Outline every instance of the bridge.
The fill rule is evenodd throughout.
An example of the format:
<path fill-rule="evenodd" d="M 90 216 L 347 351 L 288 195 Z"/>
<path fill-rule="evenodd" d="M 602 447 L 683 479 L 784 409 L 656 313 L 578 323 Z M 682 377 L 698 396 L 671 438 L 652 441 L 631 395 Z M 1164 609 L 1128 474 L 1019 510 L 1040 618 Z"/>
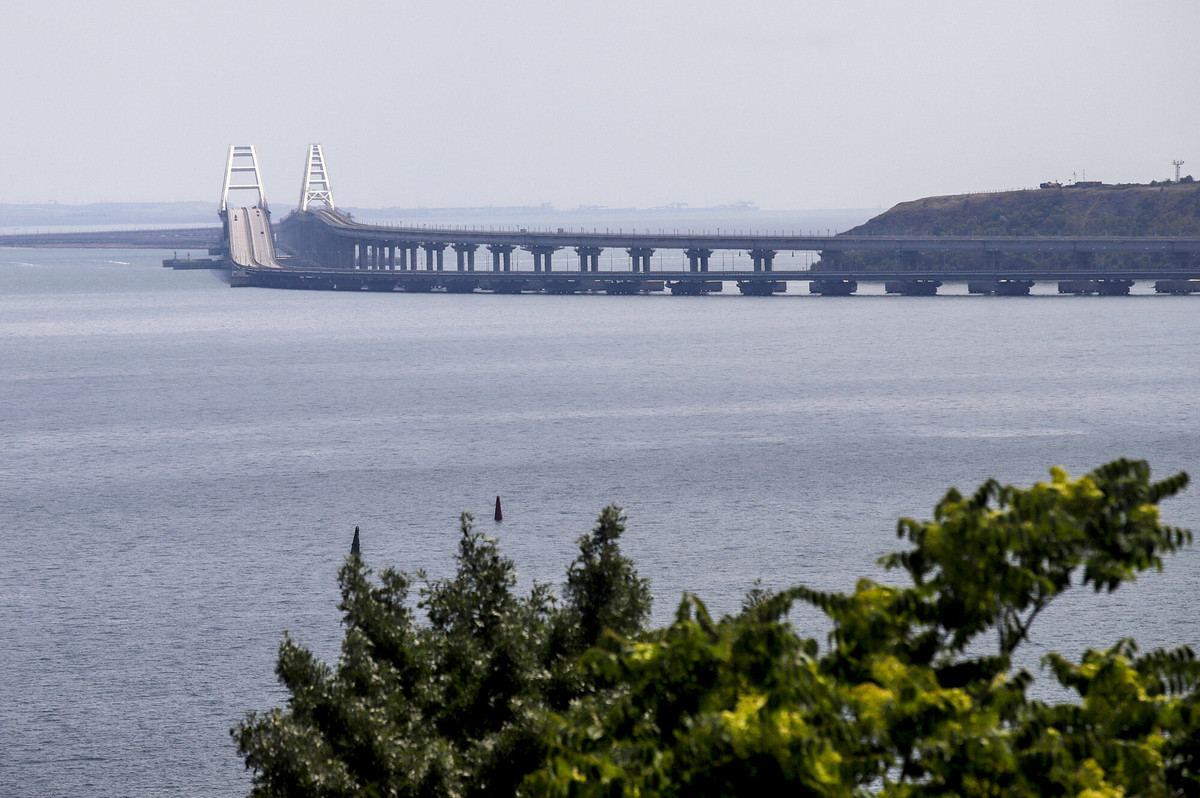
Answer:
<path fill-rule="evenodd" d="M 298 207 L 279 223 L 272 225 L 255 148 L 245 144 L 229 148 L 219 213 L 221 227 L 0 236 L 0 246 L 95 246 L 206 249 L 221 260 L 167 260 L 163 264 L 185 269 L 217 265 L 233 269 L 233 285 L 341 290 L 548 293 L 600 292 L 622 294 L 664 291 L 692 295 L 720 292 L 731 282 L 744 294 L 767 295 L 786 291 L 789 284 L 806 283 L 812 293 L 838 295 L 854 294 L 860 282 L 883 282 L 890 293 L 933 295 L 944 281 L 965 282 L 972 293 L 1026 294 L 1036 282 L 1057 282 L 1060 292 L 1126 294 L 1135 281 L 1151 281 L 1160 293 L 1200 293 L 1200 237 L 1174 236 L 959 237 L 949 236 L 769 235 L 623 231 L 493 230 L 358 223 L 337 210 L 321 145 L 309 146 Z M 1154 257 L 1157 264 L 1097 268 L 1094 257 L 1105 252 Z M 881 270 L 839 262 L 837 253 L 886 253 L 891 265 Z M 822 259 L 804 269 L 777 269 L 778 255 L 816 252 Z M 1060 255 L 1056 267 L 1022 268 L 1014 255 Z M 931 266 L 921 263 L 920 253 L 941 253 L 944 265 Z M 718 267 L 717 254 L 734 255 L 734 268 Z M 971 256 L 972 269 L 954 265 L 952 256 Z M 242 204 L 230 199 L 252 192 L 252 201 Z"/>
<path fill-rule="evenodd" d="M 854 292 L 861 281 L 884 282 L 889 292 L 932 295 L 945 280 L 965 282 L 976 293 L 1025 294 L 1036 281 L 1058 281 L 1060 292 L 1125 294 L 1136 280 L 1152 280 L 1159 292 L 1200 293 L 1200 237 L 1081 236 L 1073 237 L 1004 237 L 693 234 L 621 231 L 495 230 L 362 224 L 337 211 L 321 145 L 310 145 L 297 209 L 272 228 L 252 146 L 230 147 L 222 205 L 235 285 L 343 290 L 550 293 L 602 292 L 621 294 L 660 291 L 694 295 L 720 291 L 731 281 L 744 294 L 765 295 L 787 291 L 787 284 L 807 282 L 812 293 L 846 295 Z M 798 252 L 825 254 L 851 252 L 892 254 L 895 267 L 882 270 L 840 265 L 833 268 L 776 269 L 777 255 Z M 919 267 L 913 253 L 982 254 L 986 268 Z M 1162 265 L 1099 269 L 1092 264 L 1099 253 L 1156 254 Z M 1005 263 L 1009 255 L 1058 253 L 1068 265 L 1055 268 L 1021 269 Z M 714 269 L 713 254 L 724 251 L 748 255 L 749 268 Z M 237 189 L 257 191 L 258 203 L 252 208 L 230 210 L 228 194 Z M 662 252 L 670 252 L 673 268 L 662 267 Z M 610 253 L 608 268 L 601 270 L 601 254 Z"/>

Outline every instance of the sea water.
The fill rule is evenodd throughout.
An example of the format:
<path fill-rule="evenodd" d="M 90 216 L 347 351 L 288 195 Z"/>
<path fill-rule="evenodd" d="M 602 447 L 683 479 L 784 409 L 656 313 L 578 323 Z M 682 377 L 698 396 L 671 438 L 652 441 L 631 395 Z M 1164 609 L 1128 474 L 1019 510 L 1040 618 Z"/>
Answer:
<path fill-rule="evenodd" d="M 577 541 L 606 504 L 619 503 L 630 517 L 623 547 L 654 588 L 656 623 L 667 622 L 685 591 L 696 592 L 715 613 L 736 611 L 753 582 L 849 591 L 861 576 L 889 580 L 875 560 L 903 545 L 894 535 L 899 516 L 926 518 L 948 486 L 971 490 L 987 477 L 1028 485 L 1056 463 L 1078 474 L 1118 456 L 1147 458 L 1160 477 L 1183 469 L 1200 476 L 1200 296 L 1073 297 L 1050 294 L 1009 298 L 967 296 L 960 285 L 933 299 L 875 295 L 827 299 L 800 293 L 769 297 L 415 295 L 231 289 L 214 273 L 164 271 L 160 252 L 0 250 L 0 729 L 0 795 L 227 796 L 246 793 L 250 783 L 227 732 L 247 711 L 276 707 L 286 698 L 273 677 L 274 655 L 284 629 L 332 663 L 340 640 L 335 574 L 359 525 L 368 564 L 451 574 L 460 511 L 469 510 L 517 564 L 523 585 L 562 582 Z M 1190 549 L 1112 596 L 1066 595 L 1038 620 L 1030 650 L 1078 653 L 1134 635 L 1142 646 L 1200 644 L 1200 555 Z M 1168 523 L 1200 526 L 1200 488 L 1163 504 Z M 796 611 L 795 624 L 824 641 L 825 627 L 812 612 Z M 505 521 L 490 520 L 496 495 L 504 501 Z"/>

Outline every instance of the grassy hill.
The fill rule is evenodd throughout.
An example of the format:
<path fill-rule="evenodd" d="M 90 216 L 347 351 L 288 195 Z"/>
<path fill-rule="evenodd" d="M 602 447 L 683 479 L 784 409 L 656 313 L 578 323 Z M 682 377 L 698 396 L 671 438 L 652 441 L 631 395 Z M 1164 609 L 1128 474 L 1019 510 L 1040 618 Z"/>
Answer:
<path fill-rule="evenodd" d="M 979 194 L 929 197 L 902 203 L 844 234 L 958 236 L 1181 235 L 1200 236 L 1200 183 L 1187 178 L 1179 184 L 1073 186 Z M 816 268 L 836 268 L 844 265 L 883 269 L 896 267 L 894 255 L 849 252 L 827 253 Z M 952 265 L 967 269 L 983 265 L 983 256 L 922 253 L 907 256 L 904 265 L 911 268 Z M 1094 266 L 1149 265 L 1157 262 L 1154 255 L 1096 255 Z M 1069 256 L 1056 255 L 1008 257 L 1009 266 L 1063 266 L 1071 260 Z"/>
<path fill-rule="evenodd" d="M 1200 182 L 1185 182 L 1178 184 L 1144 185 L 1105 185 L 1093 187 L 1070 187 L 933 197 L 902 203 L 848 232 L 863 234 L 973 235 L 1200 235 Z"/>

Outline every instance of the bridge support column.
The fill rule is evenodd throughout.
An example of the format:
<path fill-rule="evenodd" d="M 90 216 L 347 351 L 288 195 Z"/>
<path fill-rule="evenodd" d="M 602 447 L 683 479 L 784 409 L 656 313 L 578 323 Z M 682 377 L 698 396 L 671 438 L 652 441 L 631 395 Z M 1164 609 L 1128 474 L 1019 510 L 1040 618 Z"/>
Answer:
<path fill-rule="evenodd" d="M 602 249 L 598 247 L 590 247 L 582 246 L 575 248 L 579 258 L 580 272 L 598 271 L 598 267 L 599 257 Z"/>
<path fill-rule="evenodd" d="M 388 269 L 392 271 L 396 270 L 396 244 L 387 244 Z"/>
<path fill-rule="evenodd" d="M 906 296 L 935 296 L 938 288 L 943 284 L 940 280 L 919 279 L 913 280 L 885 281 L 885 292 L 899 294 Z"/>
<path fill-rule="evenodd" d="M 647 247 L 633 247 L 626 250 L 630 256 L 632 271 L 636 273 L 639 272 L 648 273 L 650 270 L 650 260 L 655 250 Z"/>
<path fill-rule="evenodd" d="M 810 293 L 826 296 L 848 296 L 854 293 L 857 289 L 857 280 L 828 279 L 814 280 L 810 282 L 809 287 Z"/>
<path fill-rule="evenodd" d="M 1131 279 L 1102 279 L 1094 281 L 1097 293 L 1101 296 L 1123 296 L 1130 294 L 1130 289 L 1135 282 Z"/>
<path fill-rule="evenodd" d="M 685 251 L 689 262 L 689 270 L 692 272 L 708 272 L 709 258 L 712 253 L 712 249 L 696 248 L 692 248 Z"/>
<path fill-rule="evenodd" d="M 539 272 L 544 271 L 548 272 L 552 271 L 552 255 L 558 248 L 553 246 L 539 245 L 525 247 L 532 254 L 534 262 L 534 271 Z"/>
<path fill-rule="evenodd" d="M 770 272 L 773 268 L 773 259 L 776 253 L 774 250 L 764 249 L 754 249 L 747 251 L 752 259 L 754 271 L 763 271 Z"/>
<path fill-rule="evenodd" d="M 1200 279 L 1175 279 L 1157 280 L 1154 284 L 1154 289 L 1156 293 L 1166 293 L 1180 295 L 1192 294 L 1200 292 Z"/>
<path fill-rule="evenodd" d="M 486 245 L 492 256 L 492 270 L 495 272 L 503 271 L 507 272 L 511 271 L 511 254 L 515 248 L 515 245 L 500 244 Z"/>
<path fill-rule="evenodd" d="M 474 254 L 479 245 L 472 244 L 454 244 L 453 248 L 456 253 L 458 271 L 474 271 Z"/>
<path fill-rule="evenodd" d="M 425 243 L 420 245 L 426 251 L 426 271 L 434 271 L 436 262 L 436 271 L 444 271 L 444 254 L 447 244 L 441 243 Z"/>

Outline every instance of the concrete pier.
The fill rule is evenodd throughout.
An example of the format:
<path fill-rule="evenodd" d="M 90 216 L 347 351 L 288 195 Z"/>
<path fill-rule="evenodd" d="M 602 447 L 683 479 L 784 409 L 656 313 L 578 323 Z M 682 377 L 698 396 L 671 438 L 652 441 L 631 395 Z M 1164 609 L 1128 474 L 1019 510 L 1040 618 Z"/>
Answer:
<path fill-rule="evenodd" d="M 1096 289 L 1097 293 L 1102 296 L 1121 296 L 1128 295 L 1133 284 L 1134 280 L 1112 279 L 1095 280 Z"/>
<path fill-rule="evenodd" d="M 773 261 L 777 251 L 770 249 L 759 249 L 758 248 L 748 250 L 748 254 L 752 257 L 753 271 L 757 272 L 762 271 L 772 271 L 773 267 Z"/>
<path fill-rule="evenodd" d="M 552 261 L 553 253 L 559 248 L 554 246 L 538 245 L 534 245 L 525 248 L 533 257 L 534 272 L 552 272 Z"/>
<path fill-rule="evenodd" d="M 1029 280 L 995 280 L 991 281 L 968 281 L 968 293 L 978 294 L 1006 296 L 1022 296 L 1028 295 L 1035 281 Z"/>
<path fill-rule="evenodd" d="M 858 282 L 854 280 L 825 279 L 823 280 L 814 280 L 809 283 L 809 289 L 810 293 L 826 296 L 849 296 L 856 292 L 858 287 Z"/>
<path fill-rule="evenodd" d="M 650 273 L 650 260 L 655 251 L 653 248 L 645 247 L 634 247 L 626 249 L 631 259 L 631 270 L 636 273 Z"/>
<path fill-rule="evenodd" d="M 448 245 L 446 243 L 428 242 L 420 245 L 425 251 L 426 271 L 444 271 L 444 251 Z"/>
<path fill-rule="evenodd" d="M 579 258 L 580 272 L 599 272 L 599 258 L 603 248 L 596 247 L 580 246 L 574 248 Z"/>
<path fill-rule="evenodd" d="M 885 282 L 885 289 L 886 293 L 900 294 L 906 296 L 935 296 L 938 288 L 943 284 L 940 280 L 900 280 Z"/>
<path fill-rule="evenodd" d="M 749 296 L 770 296 L 777 293 L 783 293 L 787 291 L 787 281 L 742 280 L 737 283 L 739 291 L 744 295 Z"/>
<path fill-rule="evenodd" d="M 703 248 L 689 248 L 684 251 L 688 259 L 690 272 L 709 272 L 709 259 L 713 253 L 713 249 Z"/>
<path fill-rule="evenodd" d="M 458 271 L 475 271 L 474 258 L 475 252 L 479 245 L 473 244 L 453 244 L 453 248 L 456 254 Z"/>
<path fill-rule="evenodd" d="M 1156 293 L 1183 294 L 1200 293 L 1200 279 L 1194 279 L 1190 280 L 1160 280 L 1155 282 L 1154 287 Z"/>
<path fill-rule="evenodd" d="M 718 280 L 710 281 L 667 281 L 666 285 L 672 295 L 683 296 L 698 296 L 723 292 L 723 282 Z"/>
<path fill-rule="evenodd" d="M 511 254 L 516 249 L 516 245 L 504 244 L 492 244 L 487 246 L 492 255 L 492 270 L 495 272 L 503 271 L 508 272 L 512 271 Z"/>

